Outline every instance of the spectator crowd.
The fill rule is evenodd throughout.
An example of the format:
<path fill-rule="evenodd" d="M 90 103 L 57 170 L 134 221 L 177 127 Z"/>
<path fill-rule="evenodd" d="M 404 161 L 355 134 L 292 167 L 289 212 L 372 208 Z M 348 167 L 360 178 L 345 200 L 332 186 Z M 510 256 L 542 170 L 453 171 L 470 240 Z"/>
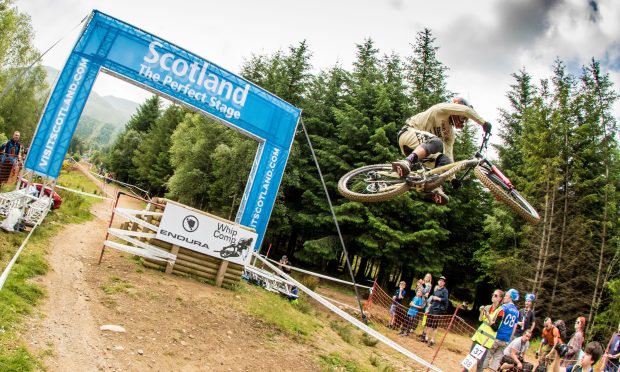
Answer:
<path fill-rule="evenodd" d="M 585 344 L 586 319 L 582 315 L 576 319 L 569 338 L 569 330 L 564 320 L 556 320 L 546 317 L 542 323 L 542 332 L 540 345 L 535 353 L 535 360 L 526 360 L 526 355 L 538 321 L 534 310 L 535 294 L 529 293 L 525 294 L 523 306 L 519 309 L 516 305 L 520 299 L 519 291 L 515 289 L 503 290 L 497 289 L 492 292 L 490 304 L 478 308 L 480 325 L 471 337 L 472 342 L 470 352 L 476 355 L 476 364 L 462 371 L 533 371 L 576 372 L 593 371 L 593 366 L 602 358 L 601 364 L 604 372 L 620 372 L 620 323 L 617 332 L 612 335 L 606 350 L 596 341 Z M 412 335 L 432 348 L 436 342 L 435 337 L 441 320 L 446 318 L 449 302 L 449 293 L 445 286 L 446 278 L 441 275 L 433 288 L 432 274 L 428 274 L 422 279 L 418 280 L 407 308 L 404 303 L 407 295 L 407 284 L 402 280 L 394 293 L 389 311 L 390 320 L 386 327 L 400 331 L 399 335 L 405 337 Z M 416 331 L 421 324 L 421 333 L 417 336 Z"/>

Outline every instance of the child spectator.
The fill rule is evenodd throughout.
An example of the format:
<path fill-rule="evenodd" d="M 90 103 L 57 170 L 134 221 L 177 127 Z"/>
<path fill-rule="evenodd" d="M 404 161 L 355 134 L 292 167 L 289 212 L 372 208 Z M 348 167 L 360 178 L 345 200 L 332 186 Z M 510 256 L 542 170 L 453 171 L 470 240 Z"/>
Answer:
<path fill-rule="evenodd" d="M 410 333 L 414 333 L 418 325 L 419 319 L 424 309 L 426 301 L 423 295 L 423 289 L 419 286 L 416 291 L 416 295 L 410 303 L 410 307 L 407 313 L 407 320 L 401 329 L 400 334 L 407 337 Z"/>
<path fill-rule="evenodd" d="M 398 315 L 401 315 L 399 309 L 402 308 L 402 304 L 404 297 L 406 293 L 405 289 L 406 285 L 405 281 L 401 281 L 399 284 L 399 288 L 397 288 L 394 295 L 392 299 L 392 303 L 389 310 L 390 317 L 390 321 L 387 328 L 397 329 L 397 323 L 401 323 L 402 319 L 398 319 Z"/>

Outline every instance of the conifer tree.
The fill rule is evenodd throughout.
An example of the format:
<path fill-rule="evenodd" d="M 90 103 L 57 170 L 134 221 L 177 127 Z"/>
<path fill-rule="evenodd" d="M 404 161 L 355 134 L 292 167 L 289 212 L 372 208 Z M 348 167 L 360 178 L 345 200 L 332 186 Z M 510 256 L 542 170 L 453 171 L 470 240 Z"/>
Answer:
<path fill-rule="evenodd" d="M 582 197 L 577 206 L 584 212 L 583 228 L 589 236 L 591 250 L 598 253 L 594 258 L 595 265 L 593 287 L 588 315 L 589 322 L 598 314 L 604 288 L 612 276 L 618 277 L 617 271 L 610 271 L 606 263 L 618 255 L 618 216 L 617 207 L 619 198 L 620 174 L 617 137 L 618 129 L 617 123 L 612 113 L 612 109 L 619 96 L 613 88 L 609 75 L 601 72 L 599 62 L 593 59 L 589 65 L 583 68 L 581 83 L 581 90 L 584 97 L 582 110 L 584 122 L 579 129 L 578 135 L 582 146 L 578 147 L 575 156 L 578 167 L 575 171 L 580 180 L 577 191 Z M 590 142 L 584 147 L 583 140 Z"/>
<path fill-rule="evenodd" d="M 499 125 L 496 131 L 502 143 L 494 145 L 501 160 L 501 169 L 509 178 L 522 177 L 523 175 L 520 171 L 523 161 L 523 155 L 521 152 L 521 146 L 518 142 L 522 137 L 523 128 L 526 112 L 532 105 L 535 95 L 535 88 L 532 84 L 530 74 L 523 68 L 516 73 L 512 74 L 515 82 L 510 86 L 511 90 L 507 92 L 506 96 L 509 101 L 509 109 L 500 108 L 500 116 Z"/>
<path fill-rule="evenodd" d="M 137 108 L 137 112 L 131 117 L 126 126 L 124 131 L 115 141 L 110 148 L 105 161 L 106 167 L 114 173 L 115 178 L 125 182 L 132 183 L 136 181 L 139 177 L 136 169 L 132 161 L 134 152 L 142 141 L 147 133 L 160 116 L 161 99 L 156 95 L 154 95 Z"/>
<path fill-rule="evenodd" d="M 166 190 L 165 186 L 167 181 L 173 173 L 173 171 L 170 161 L 170 155 L 169 151 L 171 144 L 171 138 L 172 134 L 185 115 L 188 111 L 176 105 L 170 105 L 156 121 L 149 132 L 144 135 L 142 140 L 133 154 L 132 160 L 136 173 L 139 186 L 146 188 L 155 195 L 163 195 Z"/>
<path fill-rule="evenodd" d="M 196 208 L 216 213 L 219 202 L 211 200 L 210 193 L 212 185 L 216 180 L 216 169 L 212 155 L 219 145 L 224 144 L 229 145 L 238 134 L 217 122 L 202 115 L 190 113 L 185 116 L 172 135 L 172 140 L 170 150 L 170 159 L 174 172 L 168 181 L 169 196 L 180 202 Z M 240 169 L 247 169 L 247 174 L 252 164 L 237 164 Z"/>
<path fill-rule="evenodd" d="M 439 47 L 435 45 L 435 40 L 430 29 L 427 28 L 417 33 L 415 42 L 412 46 L 413 50 L 413 55 L 408 58 L 407 75 L 407 80 L 410 86 L 410 94 L 412 102 L 412 112 L 417 113 L 422 112 L 436 103 L 445 102 L 452 94 L 447 90 L 446 83 L 446 73 L 448 68 L 437 59 L 436 53 Z"/>

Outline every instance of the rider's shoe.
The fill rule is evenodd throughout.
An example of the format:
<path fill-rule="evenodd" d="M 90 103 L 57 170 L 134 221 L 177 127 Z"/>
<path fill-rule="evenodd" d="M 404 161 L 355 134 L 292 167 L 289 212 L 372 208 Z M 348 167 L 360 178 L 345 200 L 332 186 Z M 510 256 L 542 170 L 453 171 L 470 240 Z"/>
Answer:
<path fill-rule="evenodd" d="M 393 170 L 397 173 L 400 178 L 403 178 L 409 175 L 413 171 L 418 170 L 422 168 L 421 164 L 418 162 L 412 163 L 407 159 L 403 159 L 391 163 Z"/>
<path fill-rule="evenodd" d="M 429 192 L 425 193 L 424 199 L 425 198 L 427 200 L 439 205 L 447 205 L 450 199 L 444 192 L 442 187 L 440 186 Z"/>

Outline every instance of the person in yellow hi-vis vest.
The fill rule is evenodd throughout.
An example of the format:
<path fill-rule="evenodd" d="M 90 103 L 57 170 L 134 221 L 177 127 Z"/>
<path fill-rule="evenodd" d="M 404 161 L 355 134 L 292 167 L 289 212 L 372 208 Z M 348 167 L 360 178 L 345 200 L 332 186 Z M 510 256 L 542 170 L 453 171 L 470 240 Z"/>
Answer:
<path fill-rule="evenodd" d="M 481 306 L 479 320 L 482 322 L 472 337 L 472 344 L 470 351 L 474 349 L 476 345 L 480 345 L 486 349 L 484 353 L 478 361 L 476 365 L 476 372 L 483 372 L 483 363 L 487 355 L 487 353 L 494 343 L 497 330 L 503 319 L 500 314 L 502 307 L 502 299 L 504 294 L 502 290 L 497 289 L 493 292 L 492 299 L 492 304 L 487 306 Z M 463 372 L 467 371 L 465 368 Z"/>

